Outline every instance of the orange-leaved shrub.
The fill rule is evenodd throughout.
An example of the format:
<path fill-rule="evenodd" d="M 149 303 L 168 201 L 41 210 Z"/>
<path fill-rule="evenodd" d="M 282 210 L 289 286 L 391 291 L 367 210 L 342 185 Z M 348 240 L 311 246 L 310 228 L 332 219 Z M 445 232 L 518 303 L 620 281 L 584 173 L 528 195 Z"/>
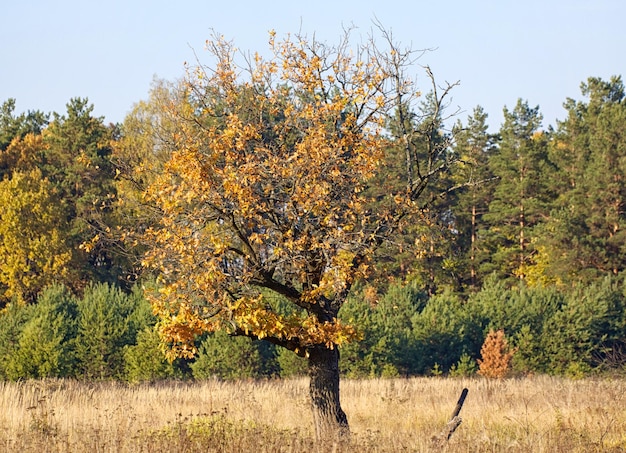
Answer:
<path fill-rule="evenodd" d="M 478 373 L 483 376 L 489 378 L 502 378 L 506 376 L 510 369 L 511 361 L 516 350 L 510 348 L 507 341 L 503 330 L 501 329 L 496 331 L 490 330 L 481 348 L 481 355 L 482 359 L 478 359 L 479 369 Z"/>

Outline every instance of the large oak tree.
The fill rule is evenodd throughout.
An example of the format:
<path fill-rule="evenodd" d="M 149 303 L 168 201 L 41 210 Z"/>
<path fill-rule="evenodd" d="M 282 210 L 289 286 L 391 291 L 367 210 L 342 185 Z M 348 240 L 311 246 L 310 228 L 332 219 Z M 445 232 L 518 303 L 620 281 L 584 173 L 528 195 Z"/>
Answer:
<path fill-rule="evenodd" d="M 153 306 L 160 317 L 160 331 L 171 347 L 172 355 L 192 356 L 196 351 L 195 339 L 203 332 L 224 329 L 232 334 L 270 341 L 308 359 L 312 405 L 318 439 L 348 431 L 348 422 L 339 402 L 339 345 L 359 337 L 356 331 L 336 318 L 354 282 L 367 273 L 372 253 L 423 207 L 421 198 L 428 183 L 449 169 L 452 159 L 448 146 L 434 130 L 439 125 L 440 109 L 450 87 L 432 86 L 435 105 L 431 128 L 413 129 L 403 120 L 393 139 L 405 154 L 404 182 L 397 190 L 380 195 L 373 205 L 368 188 L 382 165 L 392 138 L 384 128 L 392 115 L 401 114 L 420 95 L 409 73 L 420 54 L 397 47 L 390 34 L 381 29 L 385 51 L 372 38 L 354 46 L 348 32 L 336 47 L 299 35 L 279 41 L 270 33 L 270 58 L 249 54 L 240 65 L 233 44 L 219 37 L 206 42 L 214 63 L 191 67 L 180 87 L 184 95 L 173 96 L 168 117 L 176 126 L 169 160 L 144 190 L 143 199 L 154 215 L 152 226 L 140 230 L 141 243 L 148 248 L 142 264 L 160 276 L 160 291 L 152 293 Z M 278 309 L 272 295 L 291 302 L 292 310 Z M 414 143 L 425 141 L 426 145 L 417 151 Z M 415 140 L 414 134 L 425 134 L 424 140 Z"/>

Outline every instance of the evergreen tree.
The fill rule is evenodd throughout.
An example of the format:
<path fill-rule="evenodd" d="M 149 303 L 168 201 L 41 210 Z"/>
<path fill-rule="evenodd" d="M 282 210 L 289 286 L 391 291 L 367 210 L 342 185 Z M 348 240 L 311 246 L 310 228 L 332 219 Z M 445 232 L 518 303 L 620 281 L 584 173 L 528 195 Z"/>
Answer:
<path fill-rule="evenodd" d="M 370 300 L 369 288 L 354 293 L 340 313 L 341 319 L 358 326 L 363 336 L 361 341 L 347 344 L 341 348 L 341 372 L 352 377 L 371 377 L 400 375 L 408 375 L 415 372 L 414 361 L 417 355 L 412 334 L 412 317 L 424 308 L 428 296 L 417 282 L 413 281 L 402 284 L 398 282 L 391 284 L 380 300 Z"/>
<path fill-rule="evenodd" d="M 92 284 L 86 288 L 83 298 L 78 303 L 76 355 L 78 360 L 78 373 L 88 379 L 120 378 L 124 376 L 124 346 L 135 344 L 138 330 L 145 327 L 133 322 L 135 312 L 139 303 L 137 295 L 127 295 L 118 288 L 105 284 Z"/>
<path fill-rule="evenodd" d="M 0 105 L 0 157 L 13 140 L 22 138 L 30 133 L 38 136 L 48 123 L 50 116 L 40 111 L 30 111 L 17 116 L 14 114 L 16 99 L 10 98 Z M 10 169 L 0 164 L 0 179 Z"/>
<path fill-rule="evenodd" d="M 76 333 L 77 302 L 64 286 L 55 285 L 42 292 L 37 304 L 33 310 L 30 318 L 21 331 L 19 338 L 19 345 L 14 354 L 9 359 L 10 365 L 6 376 L 11 379 L 58 377 L 65 377 L 72 376 L 74 371 L 74 341 Z"/>
<path fill-rule="evenodd" d="M 16 376 L 13 360 L 20 346 L 19 342 L 21 334 L 25 325 L 32 317 L 36 306 L 34 305 L 26 305 L 13 303 L 0 310 L 0 357 L 4 358 L 0 363 L 0 380 L 5 380 Z"/>
<path fill-rule="evenodd" d="M 567 119 L 560 123 L 551 151 L 553 159 L 559 167 L 558 182 L 561 188 L 556 209 L 546 227 L 540 242 L 546 254 L 546 273 L 563 282 L 583 280 L 589 282 L 608 273 L 615 275 L 626 268 L 626 229 L 624 229 L 626 197 L 626 108 L 623 81 L 618 77 L 614 77 L 608 82 L 594 77 L 582 84 L 582 94 L 588 99 L 584 101 L 569 100 L 564 104 L 569 113 Z"/>
<path fill-rule="evenodd" d="M 622 353 L 626 331 L 626 307 L 624 293 L 624 280 L 608 276 L 592 285 L 579 285 L 567 295 L 565 302 L 552 317 L 546 317 L 546 325 L 542 339 L 541 349 L 549 364 L 544 371 L 554 374 L 567 374 L 578 377 L 604 362 L 607 357 L 618 356 Z M 621 357 L 613 366 L 623 366 L 625 358 Z"/>
<path fill-rule="evenodd" d="M 453 184 L 449 169 L 451 162 L 456 162 L 456 156 L 451 150 L 452 134 L 445 130 L 441 107 L 436 101 L 436 93 L 430 92 L 416 108 L 405 104 L 399 105 L 387 126 L 393 139 L 388 149 L 381 169 L 370 185 L 371 196 L 377 201 L 371 208 L 382 210 L 385 204 L 395 202 L 389 195 L 402 193 L 415 186 L 425 201 L 420 205 L 414 205 L 414 214 L 417 218 L 399 225 L 401 233 L 396 239 L 377 250 L 375 260 L 378 276 L 415 279 L 419 281 L 431 295 L 441 287 L 454 286 L 457 263 L 455 252 L 456 237 L 453 230 L 452 206 L 455 194 L 448 190 Z M 386 284 L 379 279 L 375 282 L 384 291 Z M 425 181 L 430 179 L 430 183 L 426 186 Z"/>
<path fill-rule="evenodd" d="M 202 379 L 217 377 L 225 379 L 254 378 L 262 377 L 264 365 L 258 342 L 244 337 L 232 337 L 223 331 L 219 331 L 208 335 L 201 343 L 199 356 L 191 366 L 195 378 Z"/>
<path fill-rule="evenodd" d="M 538 107 L 531 108 L 528 104 L 520 99 L 513 110 L 504 109 L 505 120 L 500 132 L 499 152 L 494 154 L 489 162 L 491 172 L 499 179 L 489 206 L 489 211 L 484 217 L 489 223 L 489 244 L 493 262 L 483 264 L 483 272 L 497 271 L 501 276 L 524 278 L 528 266 L 532 264 L 535 251 L 532 229 L 548 214 L 552 196 L 549 185 L 552 169 L 548 157 L 548 134 L 540 129 L 542 118 Z"/>
<path fill-rule="evenodd" d="M 124 368 L 126 379 L 131 382 L 154 381 L 168 378 L 179 377 L 181 374 L 174 364 L 167 360 L 163 351 L 162 352 L 160 337 L 154 326 L 146 327 L 137 333 L 136 344 L 124 346 L 124 359 L 125 363 Z"/>
<path fill-rule="evenodd" d="M 67 115 L 60 115 L 55 113 L 52 121 L 44 133 L 44 141 L 47 146 L 46 157 L 42 169 L 44 176 L 54 184 L 66 205 L 69 226 L 70 244 L 76 250 L 74 266 L 79 269 L 82 275 L 79 281 L 75 282 L 75 288 L 80 289 L 91 280 L 116 283 L 121 272 L 109 247 L 103 242 L 96 240 L 100 235 L 105 236 L 106 231 L 111 228 L 111 204 L 115 197 L 115 189 L 113 184 L 114 172 L 110 158 L 115 129 L 106 127 L 103 123 L 103 118 L 92 117 L 93 105 L 88 104 L 88 99 L 74 98 L 67 105 Z"/>
<path fill-rule="evenodd" d="M 457 191 L 457 185 L 450 167 L 451 162 L 458 162 L 459 157 L 452 148 L 454 134 L 446 129 L 441 106 L 437 104 L 435 92 L 431 92 L 426 96 L 417 113 L 416 132 L 414 148 L 420 157 L 415 161 L 425 163 L 421 166 L 415 166 L 414 171 L 418 178 L 422 178 L 426 175 L 435 172 L 437 176 L 423 191 L 426 202 L 420 207 L 420 221 L 412 225 L 414 252 L 417 262 L 411 272 L 411 277 L 420 280 L 430 295 L 446 288 L 457 288 L 457 275 L 459 271 L 458 237 L 456 233 L 452 206 L 456 203 Z"/>
<path fill-rule="evenodd" d="M 489 260 L 490 256 L 485 244 L 485 237 L 487 226 L 483 218 L 492 199 L 497 180 L 489 168 L 489 160 L 497 151 L 495 144 L 496 138 L 488 132 L 487 113 L 479 106 L 474 109 L 472 116 L 468 117 L 467 125 L 463 127 L 460 122 L 456 124 L 455 143 L 455 151 L 462 163 L 455 174 L 455 179 L 464 186 L 458 190 L 456 203 L 453 208 L 455 223 L 458 238 L 457 242 L 463 257 L 462 270 L 459 277 L 464 285 L 475 291 L 479 288 L 482 281 L 482 276 L 479 271 L 480 267 Z"/>
<path fill-rule="evenodd" d="M 412 330 L 411 334 L 415 345 L 411 362 L 413 374 L 426 374 L 435 369 L 447 372 L 459 361 L 464 354 L 476 359 L 483 341 L 483 332 L 480 324 L 474 317 L 458 294 L 447 291 L 430 298 L 423 309 L 411 318 Z"/>

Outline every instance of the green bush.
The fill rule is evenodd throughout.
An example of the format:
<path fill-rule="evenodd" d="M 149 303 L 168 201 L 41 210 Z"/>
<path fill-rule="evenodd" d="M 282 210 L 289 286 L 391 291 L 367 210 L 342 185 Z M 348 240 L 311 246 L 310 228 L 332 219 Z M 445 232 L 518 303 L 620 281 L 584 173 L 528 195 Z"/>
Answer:
<path fill-rule="evenodd" d="M 201 343 L 197 359 L 191 366 L 194 378 L 203 379 L 218 377 L 223 379 L 254 378 L 264 376 L 264 367 L 263 358 L 258 343 L 246 337 L 232 336 L 222 330 L 208 335 Z"/>
<path fill-rule="evenodd" d="M 340 367 L 342 374 L 351 377 L 426 375 L 435 370 L 455 376 L 474 374 L 484 336 L 491 329 L 503 329 L 516 351 L 512 363 L 515 373 L 548 373 L 579 377 L 599 368 L 612 369 L 623 367 L 626 332 L 626 286 L 622 277 L 613 277 L 565 291 L 556 287 L 526 287 L 519 281 L 516 287 L 509 287 L 493 278 L 486 280 L 483 289 L 467 298 L 448 292 L 427 297 L 415 283 L 390 285 L 377 303 L 357 287 L 340 311 L 341 320 L 353 325 L 363 333 L 363 340 L 342 345 Z M 199 379 L 214 376 L 226 379 L 302 375 L 307 373 L 307 361 L 291 352 L 265 342 L 230 336 L 222 331 L 199 339 L 199 355 L 193 364 L 180 360 L 170 364 L 164 359 L 151 308 L 139 289 L 129 294 L 107 284 L 94 284 L 87 287 L 82 299 L 77 299 L 63 286 L 52 286 L 43 291 L 34 305 L 11 304 L 0 312 L 0 365 L 0 379 L 71 377 L 87 379 L 125 379 L 135 382 L 193 375 Z M 286 310 L 283 300 L 269 293 L 267 299 L 277 310 Z"/>
<path fill-rule="evenodd" d="M 481 291 L 471 296 L 467 303 L 467 309 L 471 315 L 482 328 L 484 337 L 491 330 L 504 330 L 511 340 L 511 344 L 516 350 L 512 365 L 514 371 L 519 373 L 536 372 L 544 372 L 548 370 L 550 365 L 542 345 L 545 337 L 550 329 L 549 324 L 551 318 L 560 310 L 565 300 L 565 295 L 555 287 L 537 287 L 529 288 L 520 283 L 516 288 L 508 288 L 505 283 L 492 277 L 486 281 Z"/>
<path fill-rule="evenodd" d="M 181 372 L 173 364 L 166 360 L 165 356 L 160 347 L 161 343 L 158 332 L 152 327 L 146 327 L 137 333 L 136 345 L 127 345 L 124 352 L 125 364 L 125 376 L 128 381 L 133 382 L 152 381 L 181 376 Z"/>
<path fill-rule="evenodd" d="M 77 301 L 64 286 L 54 285 L 43 291 L 38 298 L 38 303 L 32 308 L 30 318 L 23 326 L 19 336 L 19 341 L 16 349 L 10 360 L 6 375 L 9 379 L 59 377 L 67 377 L 73 375 L 74 366 L 77 307 Z"/>
<path fill-rule="evenodd" d="M 542 340 L 541 349 L 546 356 L 549 364 L 547 371 L 558 374 L 567 374 L 577 377 L 590 371 L 594 366 L 598 366 L 608 352 L 621 345 L 621 342 L 626 335 L 624 284 L 623 280 L 612 277 L 608 277 L 603 280 L 587 286 L 579 287 L 567 295 L 565 302 L 555 314 L 548 319 Z"/>
<path fill-rule="evenodd" d="M 4 358 L 0 363 L 0 379 L 5 380 L 15 376 L 14 368 L 14 360 L 19 347 L 19 340 L 25 325 L 33 315 L 35 305 L 24 305 L 16 303 L 12 303 L 0 311 L 0 357 Z"/>
<path fill-rule="evenodd" d="M 308 370 L 308 361 L 304 358 L 297 355 L 293 352 L 284 348 L 277 348 L 276 360 L 279 368 L 279 373 L 281 377 L 302 376 L 307 374 Z"/>
<path fill-rule="evenodd" d="M 412 332 L 415 349 L 412 361 L 413 367 L 412 374 L 426 374 L 437 364 L 443 372 L 450 370 L 452 366 L 458 362 L 463 354 L 467 354 L 472 357 L 478 357 L 483 340 L 482 324 L 474 318 L 466 303 L 456 295 L 447 292 L 431 297 L 422 311 L 414 315 L 412 319 Z"/>
<path fill-rule="evenodd" d="M 79 316 L 77 321 L 78 327 L 76 349 L 76 355 L 78 362 L 78 374 L 87 379 L 97 379 L 124 378 L 124 347 L 135 343 L 138 329 L 143 327 L 132 317 L 140 303 L 141 297 L 137 294 L 127 295 L 118 288 L 105 284 L 95 284 L 86 288 L 83 298 L 78 303 Z"/>
<path fill-rule="evenodd" d="M 385 375 L 406 375 L 412 373 L 415 354 L 415 343 L 412 337 L 412 317 L 424 307 L 427 299 L 425 293 L 413 282 L 405 284 L 396 283 L 389 286 L 386 294 L 374 305 L 366 301 L 362 291 L 355 291 L 341 309 L 340 318 L 358 328 L 363 333 L 363 340 L 342 346 L 340 366 L 343 374 L 352 377 L 375 377 Z"/>
<path fill-rule="evenodd" d="M 458 362 L 450 368 L 450 376 L 455 377 L 468 377 L 472 376 L 477 372 L 478 368 L 477 362 L 467 353 L 463 353 L 460 358 Z"/>

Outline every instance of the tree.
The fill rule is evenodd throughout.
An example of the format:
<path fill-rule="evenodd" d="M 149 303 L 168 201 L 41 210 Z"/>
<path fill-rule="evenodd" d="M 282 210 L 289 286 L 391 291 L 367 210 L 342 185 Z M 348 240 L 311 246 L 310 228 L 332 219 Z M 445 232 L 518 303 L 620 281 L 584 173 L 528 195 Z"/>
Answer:
<path fill-rule="evenodd" d="M 531 240 L 533 227 L 547 217 L 551 195 L 549 183 L 552 168 L 548 158 L 547 133 L 540 130 L 542 118 L 538 107 L 531 108 L 528 103 L 519 99 L 513 110 L 504 109 L 505 121 L 500 131 L 499 152 L 494 154 L 489 161 L 490 169 L 499 180 L 489 207 L 489 211 L 484 217 L 489 223 L 492 258 L 495 268 L 485 270 L 494 270 L 507 277 L 515 276 L 521 279 L 525 278 L 525 271 L 528 266 L 533 264 L 534 246 Z"/>
<path fill-rule="evenodd" d="M 69 245 L 74 249 L 74 267 L 82 273 L 72 287 L 77 290 L 82 290 L 92 280 L 117 284 L 122 270 L 110 249 L 111 245 L 104 241 L 96 241 L 94 237 L 107 237 L 106 232 L 114 222 L 110 220 L 113 202 L 116 196 L 113 180 L 115 175 L 110 158 L 115 129 L 105 126 L 102 118 L 92 116 L 94 106 L 87 99 L 73 98 L 67 105 L 67 113 L 63 115 L 55 113 L 50 124 L 43 133 L 44 142 L 47 147 L 44 161 L 41 167 L 42 173 L 56 188 L 59 195 L 65 202 L 67 219 L 69 225 L 68 234 Z"/>
<path fill-rule="evenodd" d="M 72 278 L 72 270 L 70 264 L 73 253 L 66 240 L 67 224 L 64 215 L 64 208 L 51 182 L 42 177 L 41 171 L 37 169 L 27 173 L 14 173 L 11 179 L 0 180 L 0 199 L 4 200 L 3 208 L 0 212 L 0 307 L 13 300 L 20 302 L 34 302 L 39 292 L 47 286 L 55 282 L 64 282 Z"/>
<path fill-rule="evenodd" d="M 48 123 L 49 115 L 43 113 L 39 111 L 30 111 L 17 116 L 13 113 L 15 109 L 15 99 L 10 98 L 0 106 L 0 157 L 14 139 L 19 139 L 30 133 L 38 136 Z M 1 163 L 0 164 L 0 178 L 9 169 Z"/>
<path fill-rule="evenodd" d="M 358 328 L 363 335 L 362 341 L 348 343 L 342 350 L 341 364 L 342 372 L 351 377 L 374 377 L 396 375 L 408 375 L 415 372 L 415 342 L 412 337 L 412 317 L 423 309 L 427 298 L 421 286 L 412 281 L 405 284 L 395 282 L 389 286 L 380 300 L 371 301 L 369 295 L 370 287 L 365 288 L 364 292 L 354 290 L 340 311 L 340 317 Z"/>
<path fill-rule="evenodd" d="M 251 378 L 257 378 L 263 376 L 263 359 L 257 345 L 249 338 L 238 336 L 232 337 L 222 330 L 208 336 L 201 343 L 199 355 L 191 367 L 195 379 L 204 379 L 215 377 L 226 379 Z"/>
<path fill-rule="evenodd" d="M 41 168 L 41 164 L 45 161 L 46 146 L 43 141 L 43 136 L 39 134 L 28 133 L 22 137 L 18 136 L 14 138 L 4 151 L 0 151 L 0 179 L 4 179 L 4 177 L 9 177 L 14 173 L 18 172 L 27 173 L 30 171 Z"/>
<path fill-rule="evenodd" d="M 76 326 L 77 304 L 75 298 L 63 285 L 52 285 L 42 292 L 37 303 L 31 311 L 31 317 L 23 327 L 19 337 L 19 347 L 11 356 L 8 377 L 12 379 L 59 377 L 71 377 L 74 370 L 74 341 L 76 334 Z"/>
<path fill-rule="evenodd" d="M 153 207 L 146 203 L 143 194 L 146 189 L 163 170 L 164 165 L 175 150 L 175 138 L 178 131 L 169 106 L 182 102 L 181 98 L 184 94 L 178 85 L 155 79 L 149 94 L 149 99 L 136 104 L 121 126 L 121 137 L 112 143 L 111 162 L 115 168 L 114 192 L 116 196 L 112 204 L 112 211 L 107 219 L 110 223 L 110 228 L 99 231 L 98 235 L 90 241 L 90 246 L 99 246 L 110 249 L 113 245 L 115 254 L 118 258 L 125 257 L 127 274 L 132 279 L 137 276 L 140 259 L 143 249 L 124 242 L 125 234 L 130 228 L 139 229 L 146 229 L 153 225 L 156 217 Z"/>
<path fill-rule="evenodd" d="M 0 110 L 0 179 L 14 181 L 13 185 L 20 181 L 22 185 L 32 178 L 35 185 L 45 185 L 47 207 L 26 207 L 23 213 L 18 213 L 20 221 L 12 225 L 20 227 L 12 233 L 4 232 L 4 242 L 22 238 L 21 242 L 42 234 L 52 236 L 60 232 L 54 239 L 65 247 L 70 264 L 61 272 L 39 266 L 29 266 L 27 271 L 31 279 L 49 282 L 55 280 L 68 284 L 74 290 L 83 290 L 89 280 L 116 282 L 126 269 L 127 262 L 114 246 L 114 242 L 96 238 L 110 239 L 109 231 L 116 223 L 112 215 L 112 204 L 116 197 L 113 181 L 114 174 L 110 159 L 111 141 L 115 138 L 116 128 L 103 125 L 103 120 L 92 116 L 93 106 L 88 105 L 87 99 L 72 99 L 67 105 L 67 115 L 54 114 L 52 122 L 48 124 L 48 117 L 38 112 L 13 116 L 14 100 L 7 101 Z M 15 262 L 4 266 L 17 270 L 16 260 L 34 261 L 28 254 L 14 253 L 9 260 Z M 47 252 L 50 259 L 56 258 L 55 249 L 49 243 Z M 27 195 L 23 192 L 12 201 L 13 205 Z M 36 209 L 51 211 L 38 218 Z M 36 291 L 27 295 L 32 302 L 36 296 Z M 11 215 L 11 208 L 6 215 Z"/>
<path fill-rule="evenodd" d="M 426 288 L 429 294 L 434 294 L 440 288 L 453 285 L 454 250 L 455 236 L 452 230 L 451 206 L 454 196 L 447 190 L 453 182 L 448 178 L 440 177 L 423 190 L 420 197 L 427 201 L 428 209 L 415 209 L 413 222 L 406 222 L 394 236 L 394 240 L 377 249 L 373 261 L 374 270 L 369 278 L 381 293 L 387 288 L 385 282 L 391 278 L 417 280 Z M 450 160 L 450 150 L 451 135 L 445 128 L 445 123 L 452 115 L 445 118 L 435 90 L 428 93 L 418 106 L 406 105 L 398 106 L 388 121 L 387 128 L 392 138 L 379 171 L 371 182 L 368 195 L 375 201 L 370 209 L 377 210 L 380 203 L 385 204 L 388 200 L 385 194 L 401 192 L 406 186 L 408 173 L 424 171 L 414 163 L 427 163 L 432 169 Z M 411 153 L 407 155 L 407 147 L 411 149 Z"/>
<path fill-rule="evenodd" d="M 496 151 L 495 143 L 496 139 L 487 132 L 487 115 L 479 105 L 474 110 L 472 116 L 468 117 L 467 125 L 463 127 L 459 122 L 456 126 L 457 130 L 455 136 L 455 151 L 459 156 L 462 163 L 457 171 L 457 181 L 461 183 L 468 182 L 466 186 L 457 192 L 457 201 L 453 208 L 456 229 L 459 235 L 459 245 L 465 261 L 463 268 L 470 274 L 462 277 L 464 283 L 474 290 L 480 288 L 481 280 L 479 270 L 482 264 L 488 260 L 488 251 L 486 247 L 484 238 L 487 227 L 482 218 L 488 209 L 497 180 L 489 168 L 489 160 Z"/>
<path fill-rule="evenodd" d="M 559 125 L 551 151 L 551 158 L 558 167 L 557 182 L 561 188 L 555 209 L 541 237 L 540 243 L 544 248 L 549 265 L 546 270 L 550 277 L 566 282 L 583 280 L 590 281 L 609 273 L 615 275 L 625 269 L 626 233 L 622 226 L 625 219 L 624 208 L 626 204 L 626 139 L 624 133 L 626 125 L 626 107 L 623 82 L 620 77 L 613 77 L 608 81 L 590 77 L 581 87 L 585 101 L 568 100 L 565 104 L 568 114 L 568 118 Z"/>
<path fill-rule="evenodd" d="M 220 37 L 207 43 L 216 64 L 192 68 L 183 84 L 187 94 L 176 106 L 176 149 L 162 171 L 144 193 L 145 200 L 159 211 L 154 225 L 138 237 L 148 249 L 142 263 L 158 275 L 163 289 L 150 295 L 159 317 L 160 333 L 169 341 L 172 355 L 190 356 L 196 352 L 195 338 L 204 332 L 222 330 L 282 346 L 307 359 L 310 382 L 310 394 L 318 439 L 348 432 L 347 418 L 340 405 L 338 346 L 358 336 L 354 329 L 336 318 L 354 283 L 367 272 L 372 252 L 421 210 L 420 198 L 428 184 L 447 171 L 451 164 L 445 145 L 427 146 L 425 155 L 417 153 L 410 135 L 418 133 L 402 123 L 399 139 L 406 157 L 405 180 L 401 189 L 386 196 L 374 211 L 366 192 L 390 145 L 384 127 L 395 108 L 410 104 L 419 93 L 406 74 L 416 55 L 395 45 L 390 34 L 382 32 L 390 50 L 382 51 L 372 39 L 351 50 L 350 33 L 335 47 L 300 35 L 279 42 L 270 34 L 271 58 L 249 57 L 247 67 L 237 66 L 234 46 Z M 288 312 L 278 310 L 268 292 L 288 300 L 294 309 Z M 435 104 L 439 110 L 450 86 L 439 92 L 433 82 Z"/>
<path fill-rule="evenodd" d="M 0 310 L 0 356 L 12 359 L 0 361 L 0 379 L 5 380 L 11 378 L 15 378 L 16 372 L 13 359 L 20 347 L 20 337 L 25 326 L 34 315 L 35 305 L 11 304 Z"/>
<path fill-rule="evenodd" d="M 489 378 L 502 378 L 506 376 L 509 371 L 512 358 L 514 357 L 515 351 L 510 349 L 503 330 L 496 331 L 490 330 L 481 349 L 481 355 L 482 359 L 478 359 L 479 369 L 478 373 L 483 376 Z"/>
<path fill-rule="evenodd" d="M 548 362 L 547 373 L 563 373 L 577 376 L 591 369 L 592 365 L 598 365 L 611 356 L 619 358 L 622 352 L 626 330 L 624 283 L 623 278 L 610 275 L 589 285 L 577 285 L 570 291 L 561 307 L 546 322 L 541 347 Z M 623 358 L 612 365 L 623 366 Z"/>
<path fill-rule="evenodd" d="M 125 346 L 124 353 L 124 367 L 125 377 L 129 382 L 155 381 L 175 377 L 179 377 L 181 374 L 173 363 L 168 362 L 162 350 L 160 338 L 158 333 L 152 325 L 144 328 L 137 333 L 136 344 Z"/>
<path fill-rule="evenodd" d="M 124 375 L 124 346 L 132 344 L 136 341 L 137 332 L 139 327 L 138 319 L 133 319 L 133 315 L 138 305 L 138 294 L 126 294 L 116 287 L 105 284 L 92 284 L 86 288 L 84 296 L 78 303 L 76 354 L 78 362 L 79 373 L 87 379 L 96 379 L 119 378 Z"/>

